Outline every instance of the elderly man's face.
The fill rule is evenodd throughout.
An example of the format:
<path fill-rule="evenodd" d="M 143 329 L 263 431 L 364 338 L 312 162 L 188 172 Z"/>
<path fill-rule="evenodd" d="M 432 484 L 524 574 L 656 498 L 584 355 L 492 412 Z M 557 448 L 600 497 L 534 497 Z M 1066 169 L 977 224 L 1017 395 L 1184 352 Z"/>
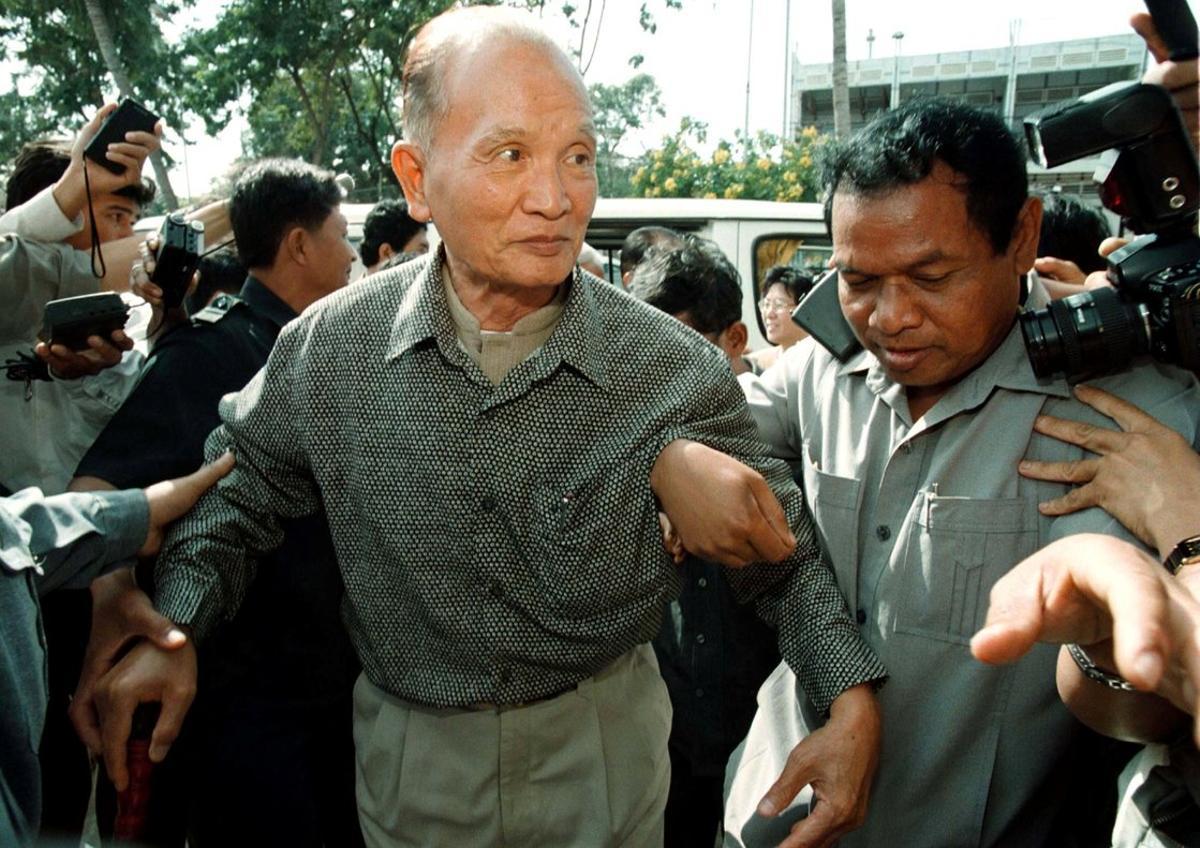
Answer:
<path fill-rule="evenodd" d="M 940 162 L 925 181 L 877 196 L 838 191 L 832 208 L 833 260 L 840 273 L 839 296 L 845 316 L 865 348 L 875 355 L 890 378 L 907 387 L 914 418 L 924 413 L 946 390 L 990 355 L 1006 336 L 1014 321 L 1019 300 L 1019 277 L 1033 265 L 1041 206 L 1029 200 L 1021 212 L 1014 236 L 1006 251 L 996 255 L 986 234 L 968 219 L 965 192 L 955 185 L 959 175 Z"/>
<path fill-rule="evenodd" d="M 464 60 L 450 62 L 445 87 L 449 110 L 436 128 L 431 149 L 414 153 L 413 186 L 405 185 L 414 218 L 430 214 L 444 242 L 452 276 L 456 281 L 504 288 L 557 286 L 571 273 L 596 201 L 595 136 L 586 92 L 566 62 L 537 47 L 509 41 L 480 48 Z"/>

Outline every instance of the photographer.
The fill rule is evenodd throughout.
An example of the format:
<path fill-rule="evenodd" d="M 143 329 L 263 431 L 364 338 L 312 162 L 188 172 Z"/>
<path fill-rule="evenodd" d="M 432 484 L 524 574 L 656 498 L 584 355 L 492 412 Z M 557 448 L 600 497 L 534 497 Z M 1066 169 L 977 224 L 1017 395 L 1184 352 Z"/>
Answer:
<path fill-rule="evenodd" d="M 131 133 L 129 141 L 110 150 L 110 158 L 127 166 L 119 176 L 85 161 L 84 150 L 114 106 L 101 108 L 72 144 L 45 141 L 28 144 L 17 158 L 6 191 L 7 212 L 0 224 L 9 233 L 0 238 L 0 351 L 8 362 L 24 362 L 25 381 L 4 380 L 4 400 L 0 407 L 0 423 L 7 435 L 9 448 L 0 459 L 0 485 L 10 491 L 33 485 L 53 494 L 63 490 L 78 459 L 129 390 L 142 362 L 140 355 L 121 356 L 133 344 L 120 332 L 111 341 L 92 336 L 89 351 L 77 354 L 60 346 L 37 345 L 37 356 L 50 365 L 48 382 L 36 378 L 36 362 L 30 360 L 47 301 L 126 287 L 139 241 L 131 230 L 143 205 L 153 198 L 153 185 L 140 179 L 140 165 L 159 142 L 158 134 Z M 104 277 L 95 278 L 86 250 L 92 246 L 92 227 L 88 227 L 85 170 L 91 183 L 95 228 L 107 258 Z M 101 377 L 76 383 L 58 383 L 53 377 L 80 377 L 104 368 L 113 368 Z"/>
<path fill-rule="evenodd" d="M 1200 489 L 1200 459 L 1195 446 L 1134 405 L 1093 387 L 1079 386 L 1076 397 L 1117 424 L 1117 430 L 1043 415 L 1034 426 L 1039 433 L 1082 448 L 1093 455 L 1073 462 L 1022 462 L 1019 472 L 1027 478 L 1075 484 L 1066 494 L 1039 504 L 1044 515 L 1063 515 L 1094 507 L 1104 508 L 1163 558 L 1166 567 L 1126 543 L 1089 536 L 1063 538 L 1025 560 L 994 587 L 986 625 L 971 641 L 975 657 L 990 663 L 1010 662 L 1030 650 L 1035 642 L 1068 643 L 1057 659 L 1057 681 L 1061 698 L 1081 720 L 1105 734 L 1150 744 L 1121 777 L 1122 805 L 1113 834 L 1114 846 L 1193 844 L 1200 840 L 1200 758 L 1187 717 L 1200 715 L 1200 577 L 1196 494 Z M 1144 79 L 1170 88 L 1196 144 L 1197 140 L 1197 61 L 1172 62 L 1148 15 L 1136 15 L 1132 22 L 1159 63 Z"/>

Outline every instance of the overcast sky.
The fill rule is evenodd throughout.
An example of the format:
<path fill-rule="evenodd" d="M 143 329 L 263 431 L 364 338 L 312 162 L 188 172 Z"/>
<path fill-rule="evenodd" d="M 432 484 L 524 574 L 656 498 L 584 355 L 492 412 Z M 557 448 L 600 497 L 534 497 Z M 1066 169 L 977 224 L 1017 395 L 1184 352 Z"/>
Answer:
<path fill-rule="evenodd" d="M 653 146 L 687 114 L 711 124 L 711 138 L 729 137 L 744 124 L 749 56 L 749 122 L 751 131 L 766 129 L 778 133 L 783 129 L 785 41 L 803 62 L 829 62 L 832 54 L 830 0 L 791 0 L 790 31 L 784 29 L 788 0 L 683 0 L 683 11 L 664 10 L 662 0 L 648 0 L 659 26 L 655 36 L 642 32 L 637 22 L 641 0 L 607 0 L 596 56 L 587 74 L 587 82 L 622 83 L 636 72 L 627 63 L 635 52 L 646 56 L 641 69 L 655 77 L 663 92 L 667 115 L 648 131 L 632 139 L 625 152 L 634 153 Z M 892 33 L 903 31 L 902 53 L 909 55 L 1007 46 L 1011 21 L 1019 21 L 1018 43 L 1025 44 L 1127 33 L 1129 15 L 1145 8 L 1133 0 L 1006 0 L 1002 3 L 969 2 L 965 0 L 847 0 L 847 56 L 851 60 L 868 58 L 867 31 L 875 30 L 874 57 L 890 57 L 896 52 Z M 218 139 L 203 139 L 188 151 L 191 193 L 198 196 L 240 153 L 240 126 L 232 126 Z M 574 38 L 555 12 L 547 12 L 547 24 L 564 38 Z M 178 192 L 188 193 L 180 150 L 172 151 L 181 164 L 173 178 Z M 1198 0 L 1188 0 L 1195 13 Z"/>

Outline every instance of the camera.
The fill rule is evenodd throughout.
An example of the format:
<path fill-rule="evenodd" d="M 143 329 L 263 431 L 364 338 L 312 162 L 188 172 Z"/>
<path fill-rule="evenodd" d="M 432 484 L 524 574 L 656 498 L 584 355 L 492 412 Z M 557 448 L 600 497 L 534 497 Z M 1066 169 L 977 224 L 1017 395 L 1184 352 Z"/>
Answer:
<path fill-rule="evenodd" d="M 1142 354 L 1194 371 L 1200 367 L 1200 241 L 1195 232 L 1200 200 L 1200 166 L 1178 110 L 1168 92 L 1159 86 L 1120 82 L 1074 100 L 1052 106 L 1024 119 L 1031 157 L 1048 168 L 1105 150 L 1095 175 L 1104 206 L 1120 215 L 1126 228 L 1142 235 L 1108 257 L 1107 277 L 1115 288 L 1087 291 L 1051 303 L 1047 308 L 1021 313 L 1020 324 L 1031 365 L 1039 378 L 1062 373 L 1072 383 L 1121 370 Z"/>
<path fill-rule="evenodd" d="M 176 212 L 165 216 L 159 236 L 159 242 L 155 260 L 155 268 L 150 280 L 162 289 L 164 308 L 175 308 L 181 304 L 186 294 L 189 284 L 199 265 L 200 255 L 203 251 L 204 227 L 202 221 L 186 221 L 182 213 Z"/>
<path fill-rule="evenodd" d="M 85 155 L 99 165 L 114 173 L 119 174 L 124 172 L 125 166 L 107 159 L 108 144 L 125 142 L 126 132 L 137 131 L 152 133 L 159 117 L 134 100 L 125 98 L 113 113 L 109 115 L 85 149 Z"/>
<path fill-rule="evenodd" d="M 130 311 L 117 293 L 103 292 L 48 301 L 44 310 L 42 330 L 38 333 L 40 340 L 53 345 L 61 345 L 77 352 L 89 349 L 87 340 L 91 335 L 99 336 L 107 341 L 113 332 L 124 328 Z"/>

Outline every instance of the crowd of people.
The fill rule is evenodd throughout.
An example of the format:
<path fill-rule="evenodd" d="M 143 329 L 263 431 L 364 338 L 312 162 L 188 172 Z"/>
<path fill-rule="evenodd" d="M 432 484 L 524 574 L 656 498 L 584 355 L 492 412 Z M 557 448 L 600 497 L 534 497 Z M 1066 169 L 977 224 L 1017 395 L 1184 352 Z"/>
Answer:
<path fill-rule="evenodd" d="M 525 13 L 471 6 L 438 15 L 413 38 L 404 68 L 403 134 L 391 157 L 405 199 L 379 202 L 352 246 L 336 175 L 294 159 L 248 163 L 227 196 L 187 212 L 212 246 L 181 305 L 167 304 L 154 236 L 132 227 L 155 193 L 141 166 L 160 143 L 161 126 L 109 146 L 105 168 L 84 153 L 113 106 L 102 107 L 71 142 L 32 141 L 13 164 L 0 226 L 0 339 L 7 361 L 0 496 L 0 845 L 134 840 L 143 845 L 485 846 L 1200 845 L 1200 554 L 1200 385 L 1191 373 L 1148 358 L 1079 386 L 1033 374 L 1016 315 L 1105 282 L 1102 254 L 1115 248 L 1104 218 L 1074 198 L 1030 194 L 1022 145 L 996 115 L 949 99 L 905 102 L 829 148 L 822 166 L 840 309 L 862 348 L 841 362 L 790 320 L 813 285 L 813 269 L 774 266 L 751 285 L 770 346 L 749 351 L 740 273 L 715 243 L 655 224 L 628 234 L 614 283 L 584 238 L 596 198 L 596 133 L 586 90 L 571 60 Z M 116 291 L 139 319 L 71 345 L 44 321 L 49 301 Z M 1147 15 L 1132 20 L 1158 62 L 1148 80 L 1171 89 L 1189 128 L 1197 124 L 1197 61 L 1172 61 Z"/>

